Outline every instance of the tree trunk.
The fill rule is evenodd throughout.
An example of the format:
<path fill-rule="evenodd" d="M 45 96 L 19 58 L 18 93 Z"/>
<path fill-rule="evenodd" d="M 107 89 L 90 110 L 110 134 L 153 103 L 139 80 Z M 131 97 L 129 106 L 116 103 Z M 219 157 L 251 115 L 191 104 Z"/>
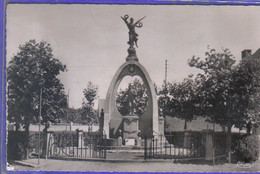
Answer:
<path fill-rule="evenodd" d="M 187 128 L 187 120 L 185 118 L 184 130 L 185 132 Z"/>
<path fill-rule="evenodd" d="M 15 126 L 15 130 L 18 131 L 19 131 L 20 126 L 21 125 L 16 123 Z"/>
<path fill-rule="evenodd" d="M 228 125 L 227 141 L 227 151 L 228 163 L 231 163 L 231 130 L 232 126 L 230 125 Z"/>
<path fill-rule="evenodd" d="M 47 133 L 48 132 L 49 124 L 50 123 L 46 122 L 44 124 L 45 126 L 43 130 L 44 133 Z M 67 127 L 67 122 L 66 125 Z"/>
<path fill-rule="evenodd" d="M 250 135 L 251 133 L 252 125 L 250 121 L 249 124 L 248 122 L 246 126 L 247 130 L 247 135 Z"/>
<path fill-rule="evenodd" d="M 29 125 L 26 125 L 24 126 L 25 132 L 29 132 Z"/>

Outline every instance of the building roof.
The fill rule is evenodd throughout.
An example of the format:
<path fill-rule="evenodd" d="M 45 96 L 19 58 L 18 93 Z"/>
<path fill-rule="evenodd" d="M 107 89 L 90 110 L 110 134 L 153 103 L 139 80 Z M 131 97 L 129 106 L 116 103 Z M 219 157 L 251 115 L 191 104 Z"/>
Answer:
<path fill-rule="evenodd" d="M 252 57 L 260 59 L 260 47 L 252 56 Z"/>

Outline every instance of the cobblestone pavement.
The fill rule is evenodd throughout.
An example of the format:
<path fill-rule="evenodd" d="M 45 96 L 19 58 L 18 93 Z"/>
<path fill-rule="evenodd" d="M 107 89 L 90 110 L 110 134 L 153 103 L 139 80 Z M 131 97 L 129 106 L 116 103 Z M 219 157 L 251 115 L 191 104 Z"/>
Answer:
<path fill-rule="evenodd" d="M 29 167 L 18 165 L 14 165 L 15 170 L 26 170 L 57 171 L 108 171 L 143 172 L 147 171 L 148 172 L 255 172 L 260 171 L 260 161 L 255 162 L 253 166 L 249 168 L 242 168 L 235 164 L 221 164 L 213 166 L 208 164 L 176 164 L 168 161 L 162 162 L 135 162 L 127 163 L 121 162 L 113 163 L 109 162 L 105 162 L 77 161 L 58 160 L 48 159 L 41 159 L 39 166 L 37 163 L 37 159 L 31 159 L 22 162 L 35 165 L 33 167 Z"/>

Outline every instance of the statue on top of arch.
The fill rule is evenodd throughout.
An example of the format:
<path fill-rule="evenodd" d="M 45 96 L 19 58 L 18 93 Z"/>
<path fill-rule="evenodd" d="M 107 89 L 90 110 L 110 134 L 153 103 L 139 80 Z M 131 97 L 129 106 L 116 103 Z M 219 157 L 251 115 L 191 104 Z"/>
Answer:
<path fill-rule="evenodd" d="M 138 39 L 138 37 L 137 39 L 138 35 L 135 31 L 135 27 L 141 28 L 143 25 L 141 21 L 142 20 L 145 18 L 146 17 L 144 17 L 140 19 L 136 22 L 135 23 L 133 18 L 130 18 L 130 22 L 129 23 L 127 19 L 130 17 L 127 15 L 123 16 L 125 17 L 121 17 L 126 24 L 129 30 L 128 35 L 129 33 L 129 41 L 127 43 L 131 46 L 129 47 L 133 47 L 135 43 L 136 47 L 138 47 L 137 43 Z"/>

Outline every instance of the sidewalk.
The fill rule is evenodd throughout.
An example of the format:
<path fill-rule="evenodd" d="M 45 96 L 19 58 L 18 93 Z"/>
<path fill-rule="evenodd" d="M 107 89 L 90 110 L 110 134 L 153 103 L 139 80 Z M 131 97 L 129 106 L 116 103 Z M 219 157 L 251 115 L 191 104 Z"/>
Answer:
<path fill-rule="evenodd" d="M 14 164 L 15 170 L 26 170 L 57 171 L 116 171 L 123 172 L 121 171 L 130 172 L 188 172 L 255 172 L 260 171 L 260 161 L 256 161 L 252 167 L 248 168 L 242 168 L 235 164 L 222 164 L 213 166 L 204 164 L 205 165 L 199 164 L 176 164 L 169 161 L 161 162 L 138 162 L 133 163 L 119 162 L 114 163 L 108 162 L 103 162 L 81 161 L 55 160 L 53 159 L 40 159 L 40 164 L 38 165 L 38 159 L 30 159 L 22 162 L 26 164 L 31 164 L 31 167 Z"/>

